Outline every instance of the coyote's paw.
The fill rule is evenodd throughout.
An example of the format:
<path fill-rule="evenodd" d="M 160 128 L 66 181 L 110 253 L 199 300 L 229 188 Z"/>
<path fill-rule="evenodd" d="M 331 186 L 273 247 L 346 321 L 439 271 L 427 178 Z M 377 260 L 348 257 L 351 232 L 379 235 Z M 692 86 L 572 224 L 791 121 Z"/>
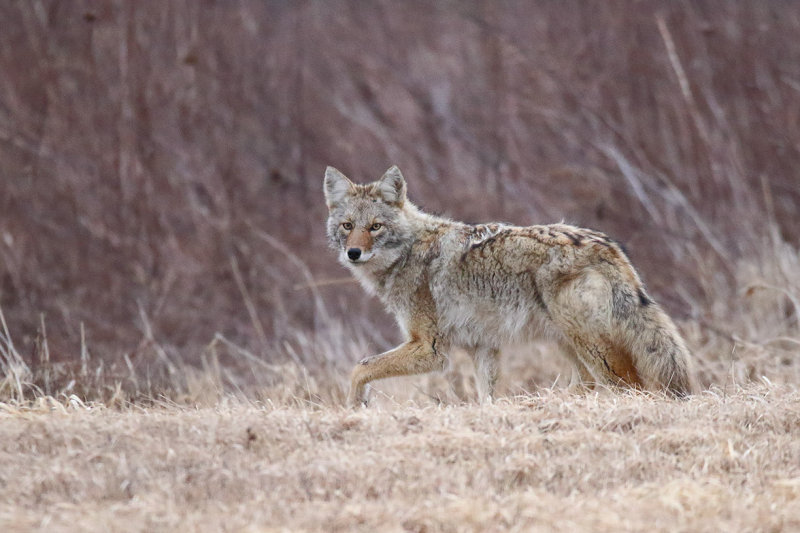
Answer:
<path fill-rule="evenodd" d="M 347 401 L 348 407 L 355 409 L 368 406 L 369 390 L 369 385 L 351 387 Z"/>

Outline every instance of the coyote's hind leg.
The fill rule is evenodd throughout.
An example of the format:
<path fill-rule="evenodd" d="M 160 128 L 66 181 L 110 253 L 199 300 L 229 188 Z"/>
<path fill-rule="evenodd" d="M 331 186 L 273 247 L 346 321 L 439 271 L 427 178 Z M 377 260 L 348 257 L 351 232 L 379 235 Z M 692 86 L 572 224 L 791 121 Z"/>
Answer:
<path fill-rule="evenodd" d="M 561 348 L 565 353 L 572 364 L 570 381 L 568 386 L 568 390 L 573 393 L 580 393 L 594 388 L 595 382 L 595 378 L 584 363 L 570 343 L 566 342 L 560 342 Z"/>
<path fill-rule="evenodd" d="M 548 307 L 552 320 L 575 351 L 576 355 L 594 377 L 597 383 L 603 385 L 625 385 L 639 389 L 644 388 L 630 352 L 622 343 L 613 338 L 611 309 L 612 301 L 611 285 L 599 272 L 587 270 L 575 277 L 560 283 L 558 292 L 552 295 L 552 302 Z"/>
<path fill-rule="evenodd" d="M 621 386 L 628 386 L 640 390 L 645 388 L 628 351 L 616 346 L 604 335 L 591 335 L 590 332 L 583 331 L 578 333 L 568 334 L 579 357 L 587 367 L 591 369 L 597 383 L 604 385 Z"/>

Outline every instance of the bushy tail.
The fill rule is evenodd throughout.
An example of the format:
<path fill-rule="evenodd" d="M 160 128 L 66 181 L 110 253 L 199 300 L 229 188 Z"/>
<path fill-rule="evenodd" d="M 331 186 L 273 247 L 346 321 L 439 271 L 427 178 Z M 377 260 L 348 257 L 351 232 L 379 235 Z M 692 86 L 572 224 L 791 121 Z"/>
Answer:
<path fill-rule="evenodd" d="M 630 322 L 628 330 L 628 340 L 638 373 L 648 388 L 664 390 L 678 397 L 686 397 L 694 392 L 694 383 L 692 377 L 690 356 L 684 341 L 669 316 L 654 302 L 649 301 L 646 305 L 642 305 Z"/>

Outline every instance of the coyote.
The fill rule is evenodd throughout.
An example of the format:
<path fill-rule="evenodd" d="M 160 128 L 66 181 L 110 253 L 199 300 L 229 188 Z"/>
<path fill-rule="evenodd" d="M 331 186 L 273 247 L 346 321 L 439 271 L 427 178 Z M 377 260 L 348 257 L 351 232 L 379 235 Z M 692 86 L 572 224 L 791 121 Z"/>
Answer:
<path fill-rule="evenodd" d="M 446 369 L 448 349 L 457 345 L 469 351 L 475 364 L 480 401 L 491 401 L 498 374 L 499 347 L 510 342 L 530 340 L 543 331 L 556 339 L 574 364 L 570 388 L 619 385 L 648 390 L 664 390 L 678 397 L 692 393 L 689 352 L 671 319 L 652 299 L 620 246 L 604 234 L 564 224 L 521 227 L 497 223 L 471 225 L 424 213 L 406 198 L 406 183 L 399 169 L 394 165 L 376 182 L 358 186 L 333 167 L 326 168 L 324 190 L 329 213 L 327 233 L 331 247 L 338 252 L 339 259 L 369 293 L 377 295 L 388 310 L 395 315 L 406 341 L 392 350 L 362 359 L 352 371 L 348 402 L 352 405 L 367 404 L 370 381 Z"/>

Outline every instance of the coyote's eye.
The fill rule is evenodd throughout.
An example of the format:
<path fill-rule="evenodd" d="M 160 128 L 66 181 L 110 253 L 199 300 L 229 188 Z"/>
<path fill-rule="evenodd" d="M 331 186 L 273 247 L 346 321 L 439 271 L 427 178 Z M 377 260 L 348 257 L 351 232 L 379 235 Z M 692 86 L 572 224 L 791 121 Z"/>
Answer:
<path fill-rule="evenodd" d="M 382 224 L 380 223 L 373 223 L 371 227 L 370 226 L 370 231 L 377 231 L 381 229 L 382 228 Z"/>
<path fill-rule="evenodd" d="M 342 225 L 343 229 L 349 231 L 353 229 L 353 223 L 351 222 L 343 222 Z"/>

